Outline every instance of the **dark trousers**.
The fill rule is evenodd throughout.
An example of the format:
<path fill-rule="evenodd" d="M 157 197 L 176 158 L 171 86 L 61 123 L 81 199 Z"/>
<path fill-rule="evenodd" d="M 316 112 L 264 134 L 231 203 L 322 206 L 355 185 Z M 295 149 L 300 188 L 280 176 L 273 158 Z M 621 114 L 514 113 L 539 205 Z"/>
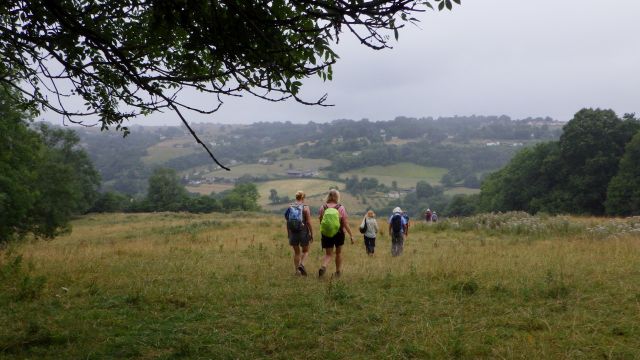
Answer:
<path fill-rule="evenodd" d="M 364 242 L 367 253 L 368 254 L 373 254 L 374 252 L 375 246 L 375 242 L 376 238 L 370 238 L 366 236 L 364 238 Z"/>
<path fill-rule="evenodd" d="M 403 233 L 393 233 L 392 236 L 392 240 L 391 238 L 392 245 L 391 252 L 392 256 L 397 256 L 401 255 L 403 251 L 404 235 Z"/>

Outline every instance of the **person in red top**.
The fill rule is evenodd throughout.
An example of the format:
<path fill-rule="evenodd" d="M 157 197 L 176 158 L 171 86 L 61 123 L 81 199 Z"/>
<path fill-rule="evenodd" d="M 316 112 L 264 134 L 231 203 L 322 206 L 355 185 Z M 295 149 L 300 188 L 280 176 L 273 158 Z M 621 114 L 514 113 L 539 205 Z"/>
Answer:
<path fill-rule="evenodd" d="M 328 194 L 325 205 L 322 206 L 319 211 L 319 219 L 321 223 L 326 208 L 330 207 L 334 208 L 338 211 L 340 218 L 340 228 L 337 234 L 330 238 L 326 237 L 323 235 L 321 239 L 322 247 L 325 251 L 321 266 L 319 270 L 319 277 L 323 277 L 330 262 L 331 262 L 335 248 L 336 277 L 341 276 L 342 264 L 342 257 L 341 250 L 345 240 L 345 231 L 349 234 L 352 245 L 354 243 L 353 236 L 348 221 L 348 216 L 345 208 L 339 203 L 340 199 L 340 195 L 339 191 L 335 189 L 331 189 Z"/>

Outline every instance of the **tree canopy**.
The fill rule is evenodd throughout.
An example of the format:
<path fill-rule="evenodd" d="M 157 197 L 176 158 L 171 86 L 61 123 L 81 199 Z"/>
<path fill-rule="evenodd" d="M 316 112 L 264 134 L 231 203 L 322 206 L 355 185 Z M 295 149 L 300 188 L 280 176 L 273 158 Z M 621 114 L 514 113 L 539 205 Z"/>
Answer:
<path fill-rule="evenodd" d="M 33 115 L 28 112 L 20 111 L 6 90 L 0 85 L 0 243 L 30 233 L 42 237 L 50 238 L 69 229 L 68 224 L 72 215 L 86 212 L 93 205 L 101 179 L 83 149 L 79 147 L 79 139 L 73 131 L 49 128 L 45 125 L 34 126 L 27 121 Z"/>
<path fill-rule="evenodd" d="M 639 130 L 627 145 L 625 153 L 620 161 L 618 173 L 613 178 L 609 184 L 608 188 L 606 204 L 606 209 L 609 214 L 620 215 L 640 215 L 640 132 Z"/>
<path fill-rule="evenodd" d="M 592 109 L 581 109 L 565 127 L 559 141 L 539 144 L 533 148 L 526 148 L 520 151 L 506 167 L 488 177 L 481 187 L 480 204 L 481 211 L 502 211 L 521 210 L 531 212 L 565 213 L 602 215 L 606 212 L 613 214 L 628 214 L 632 209 L 620 203 L 622 197 L 637 191 L 634 187 L 638 183 L 633 179 L 638 165 L 635 150 L 637 146 L 631 139 L 640 129 L 640 123 L 632 114 L 627 114 L 620 118 L 611 110 Z"/>
<path fill-rule="evenodd" d="M 0 5 L 0 82 L 13 86 L 23 94 L 25 101 L 58 113 L 70 121 L 81 122 L 84 115 L 97 115 L 104 130 L 113 127 L 128 132 L 123 120 L 164 110 L 175 112 L 200 144 L 215 158 L 191 128 L 182 113 L 185 109 L 209 115 L 217 110 L 225 97 L 249 94 L 271 101 L 280 101 L 292 98 L 304 104 L 326 105 L 326 95 L 318 99 L 306 100 L 299 96 L 302 79 L 313 75 L 329 81 L 332 77 L 332 66 L 339 58 L 332 48 L 343 32 L 351 33 L 364 45 L 374 49 L 388 48 L 392 32 L 397 40 L 399 30 L 407 22 L 415 22 L 414 13 L 436 6 L 440 10 L 452 8 L 452 0 L 411 0 L 341 1 L 278 0 L 269 2 L 224 0 L 162 0 L 150 1 L 128 0 L 7 0 Z M 180 95 L 185 88 L 213 95 L 217 101 L 210 109 L 193 107 Z M 81 109 L 70 107 L 67 96 L 78 96 L 85 102 Z"/>

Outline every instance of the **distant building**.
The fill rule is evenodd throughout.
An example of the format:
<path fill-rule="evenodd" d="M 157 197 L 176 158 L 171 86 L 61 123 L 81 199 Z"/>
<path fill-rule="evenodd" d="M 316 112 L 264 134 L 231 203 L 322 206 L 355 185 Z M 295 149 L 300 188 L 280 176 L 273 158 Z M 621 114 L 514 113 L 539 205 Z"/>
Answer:
<path fill-rule="evenodd" d="M 502 144 L 499 141 L 497 142 L 488 142 L 487 141 L 486 146 L 499 146 Z"/>
<path fill-rule="evenodd" d="M 400 197 L 400 193 L 397 191 L 391 191 L 393 192 L 389 192 L 387 195 L 388 198 L 397 199 L 401 198 Z"/>

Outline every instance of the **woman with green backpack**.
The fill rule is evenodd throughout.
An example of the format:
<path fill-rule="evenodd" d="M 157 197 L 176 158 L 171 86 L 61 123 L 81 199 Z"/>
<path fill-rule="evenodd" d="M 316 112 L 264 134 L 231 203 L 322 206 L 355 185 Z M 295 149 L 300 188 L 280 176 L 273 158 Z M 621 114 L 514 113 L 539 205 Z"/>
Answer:
<path fill-rule="evenodd" d="M 319 215 L 321 235 L 321 244 L 325 252 L 319 272 L 319 277 L 323 277 L 326 272 L 327 267 L 331 261 L 335 249 L 336 277 L 341 276 L 342 262 L 342 258 L 341 249 L 344 244 L 345 238 L 345 231 L 349 234 L 352 245 L 354 242 L 352 233 L 348 223 L 348 216 L 345 208 L 339 203 L 340 199 L 340 195 L 339 191 L 335 189 L 331 189 L 327 196 L 326 203 L 319 209 Z"/>

